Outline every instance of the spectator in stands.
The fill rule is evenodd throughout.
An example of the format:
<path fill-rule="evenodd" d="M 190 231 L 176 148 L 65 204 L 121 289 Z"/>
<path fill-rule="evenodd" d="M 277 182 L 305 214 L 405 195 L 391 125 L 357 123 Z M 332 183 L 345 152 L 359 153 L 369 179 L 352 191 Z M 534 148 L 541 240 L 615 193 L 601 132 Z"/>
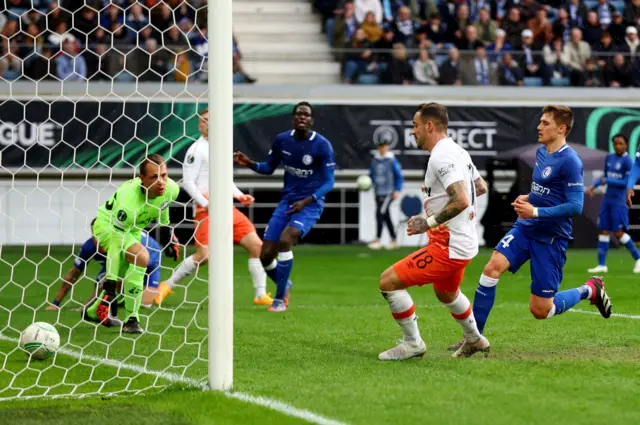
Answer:
<path fill-rule="evenodd" d="M 15 80 L 21 76 L 22 66 L 22 61 L 19 55 L 19 48 L 15 39 L 15 37 L 9 41 L 8 48 L 6 47 L 6 43 L 4 43 L 5 47 L 0 58 L 0 74 L 4 79 Z"/>
<path fill-rule="evenodd" d="M 427 38 L 434 44 L 437 49 L 442 49 L 447 40 L 448 31 L 446 23 L 443 23 L 440 14 L 435 12 L 430 15 L 430 18 L 428 24 L 426 28 L 427 34 Z"/>
<path fill-rule="evenodd" d="M 163 34 L 163 45 L 175 51 L 181 50 L 181 51 L 185 50 L 189 48 L 189 43 L 187 39 L 181 32 L 177 26 L 173 25 Z"/>
<path fill-rule="evenodd" d="M 532 31 L 533 35 L 533 42 L 539 45 L 544 45 L 550 42 L 552 38 L 552 25 L 549 21 L 547 17 L 547 12 L 545 8 L 540 8 L 536 13 L 536 17 L 528 21 L 528 28 Z"/>
<path fill-rule="evenodd" d="M 523 86 L 523 77 L 522 72 L 520 68 L 517 63 L 513 59 L 511 53 L 505 52 L 502 57 L 502 61 L 498 67 L 498 74 L 499 84 L 503 86 Z"/>
<path fill-rule="evenodd" d="M 380 0 L 354 0 L 355 12 L 355 16 L 359 24 L 360 23 L 364 22 L 365 17 L 367 12 L 372 11 L 376 18 L 376 22 L 380 24 L 382 23 L 383 16 L 383 12 L 382 7 Z"/>
<path fill-rule="evenodd" d="M 353 2 L 347 1 L 344 6 L 344 14 L 335 20 L 333 31 L 333 47 L 337 49 L 343 49 L 351 44 L 351 41 L 353 36 L 359 27 L 358 21 L 355 16 L 355 8 Z M 337 52 L 337 56 L 339 60 L 343 57 L 343 52 Z"/>
<path fill-rule="evenodd" d="M 362 28 L 359 28 L 351 39 L 351 50 L 345 55 L 344 72 L 345 81 L 352 84 L 358 80 L 359 75 L 366 72 L 370 65 L 374 68 L 376 67 L 375 58 L 371 49 L 372 45 L 367 39 L 366 34 Z"/>
<path fill-rule="evenodd" d="M 584 25 L 582 24 L 586 21 L 586 17 L 588 12 L 588 8 L 579 0 L 570 0 L 562 7 L 567 10 L 571 24 L 571 27 Z"/>
<path fill-rule="evenodd" d="M 191 73 L 191 66 L 188 57 L 188 51 L 184 50 L 178 50 L 176 58 L 175 72 L 174 76 L 176 82 L 187 82 L 188 77 Z"/>
<path fill-rule="evenodd" d="M 43 79 L 48 80 L 52 80 L 56 74 L 56 63 L 53 59 L 53 53 L 49 47 L 43 47 L 41 54 L 35 56 L 34 60 L 29 62 L 29 66 L 25 68 L 25 75 L 34 80 L 39 81 Z"/>
<path fill-rule="evenodd" d="M 465 3 L 463 3 L 458 6 L 458 8 L 456 12 L 455 19 L 450 23 L 449 28 L 450 34 L 454 35 L 449 37 L 450 41 L 453 41 L 457 46 L 457 43 L 463 43 L 464 37 L 465 37 L 464 30 L 472 23 L 469 18 L 469 6 Z"/>
<path fill-rule="evenodd" d="M 407 2 L 412 5 L 414 11 L 414 15 L 419 19 L 419 23 L 423 26 L 427 24 L 429 17 L 435 13 L 438 13 L 437 2 L 430 0 L 415 0 Z M 383 0 L 383 3 L 388 1 L 390 2 L 392 0 Z"/>
<path fill-rule="evenodd" d="M 490 0 L 491 19 L 496 21 L 501 24 L 505 19 L 510 8 L 513 7 L 513 0 Z"/>
<path fill-rule="evenodd" d="M 571 29 L 577 25 L 577 22 L 572 20 L 567 9 L 562 8 L 558 10 L 558 15 L 552 26 L 552 38 L 561 38 L 565 42 L 570 39 L 570 33 Z"/>
<path fill-rule="evenodd" d="M 138 32 L 148 25 L 149 21 L 143 10 L 142 6 L 139 3 L 135 2 L 129 10 L 129 13 L 126 18 L 126 25 L 131 29 L 136 32 Z"/>
<path fill-rule="evenodd" d="M 587 21 L 582 29 L 583 33 L 583 40 L 593 47 L 599 42 L 603 31 L 602 27 L 598 21 L 598 16 L 596 12 L 590 11 L 587 16 Z"/>
<path fill-rule="evenodd" d="M 162 41 L 162 33 L 168 29 L 171 26 L 175 24 L 174 18 L 171 10 L 164 2 L 159 4 L 151 10 L 150 19 L 150 23 L 153 28 L 153 37 L 158 41 Z M 200 26 L 201 31 L 203 26 Z"/>
<path fill-rule="evenodd" d="M 394 41 L 397 43 L 401 43 L 410 48 L 415 46 L 415 29 L 416 25 L 411 16 L 411 10 L 405 6 L 399 9 L 398 16 L 394 23 L 394 32 L 395 36 Z"/>
<path fill-rule="evenodd" d="M 525 26 L 523 22 L 521 22 L 519 8 L 514 7 L 509 10 L 508 16 L 505 22 L 503 22 L 502 28 L 506 34 L 506 41 L 510 44 L 516 49 L 519 49 L 521 42 L 521 34 Z"/>
<path fill-rule="evenodd" d="M 479 14 L 479 19 L 473 24 L 477 31 L 478 39 L 486 45 L 488 45 L 494 42 L 496 38 L 496 30 L 499 28 L 496 22 L 490 19 L 490 15 L 487 7 L 480 9 Z"/>
<path fill-rule="evenodd" d="M 440 77 L 439 81 L 440 85 L 461 85 L 460 76 L 460 67 L 459 54 L 458 50 L 453 46 L 448 53 L 448 59 L 441 65 L 440 70 Z"/>
<path fill-rule="evenodd" d="M 612 61 L 613 55 L 618 49 L 613 43 L 611 35 L 606 31 L 601 34 L 600 42 L 595 49 L 596 53 L 597 65 L 601 70 L 605 70 Z"/>
<path fill-rule="evenodd" d="M 394 43 L 394 38 L 395 36 L 393 30 L 389 24 L 385 24 L 383 27 L 383 35 L 381 39 L 374 45 L 375 49 L 380 50 L 377 56 L 379 62 L 383 64 L 387 64 L 391 61 L 392 57 L 391 51 L 392 51 Z"/>
<path fill-rule="evenodd" d="M 128 46 L 132 44 L 132 40 L 128 36 L 127 27 L 121 22 L 113 22 L 110 29 L 112 36 L 112 42 L 114 47 L 124 51 L 128 50 Z"/>
<path fill-rule="evenodd" d="M 86 62 L 83 56 L 77 55 L 74 41 L 66 38 L 62 43 L 62 51 L 56 58 L 56 66 L 57 70 L 56 75 L 58 79 L 65 81 L 84 81 L 87 77 L 87 69 Z"/>
<path fill-rule="evenodd" d="M 478 39 L 476 26 L 470 25 L 465 28 L 464 37 L 458 40 L 455 45 L 459 50 L 466 51 L 471 51 L 475 49 L 476 44 L 479 40 Z M 465 59 L 464 54 L 463 55 L 463 59 Z"/>
<path fill-rule="evenodd" d="M 161 81 L 168 70 L 168 63 L 169 59 L 165 50 L 159 47 L 157 42 L 154 38 L 150 38 L 146 41 L 145 50 L 149 58 L 149 66 L 140 76 L 140 81 Z"/>
<path fill-rule="evenodd" d="M 124 23 L 124 14 L 122 10 L 117 6 L 113 4 L 110 4 L 103 15 L 100 20 L 100 26 L 106 29 L 110 29 L 114 23 Z"/>
<path fill-rule="evenodd" d="M 535 18 L 537 12 L 542 6 L 535 0 L 523 0 L 520 6 L 520 15 L 522 22 L 527 22 L 531 19 Z"/>
<path fill-rule="evenodd" d="M 63 22 L 66 24 L 70 24 L 72 20 L 70 15 L 67 11 L 60 7 L 58 1 L 51 1 L 49 4 L 49 8 L 47 14 L 47 27 L 50 31 L 53 27 L 57 29 L 60 23 Z"/>
<path fill-rule="evenodd" d="M 506 35 L 505 31 L 500 28 L 496 30 L 496 37 L 495 42 L 487 46 L 487 50 L 490 61 L 494 63 L 499 62 L 504 52 L 509 52 L 513 50 L 512 46 L 506 40 Z"/>
<path fill-rule="evenodd" d="M 565 78 L 569 77 L 570 73 L 568 68 L 563 61 L 564 55 L 563 51 L 564 41 L 560 38 L 556 38 L 543 47 L 543 57 L 545 65 L 549 68 L 548 72 L 551 78 L 556 79 Z"/>
<path fill-rule="evenodd" d="M 23 27 L 33 24 L 37 26 L 38 29 L 41 33 L 47 30 L 47 20 L 46 15 L 37 9 L 30 9 L 27 13 L 22 15 L 22 19 Z M 78 21 L 78 24 L 82 25 L 82 22 Z"/>
<path fill-rule="evenodd" d="M 613 15 L 616 10 L 614 6 L 607 1 L 609 0 L 599 0 L 599 4 L 593 7 L 591 11 L 596 12 L 598 20 L 603 26 L 607 27 L 612 21 Z"/>
<path fill-rule="evenodd" d="M 404 45 L 400 43 L 396 43 L 394 46 L 393 58 L 389 64 L 389 82 L 392 84 L 401 85 L 409 85 L 413 80 L 413 72 L 411 66 L 408 61 L 407 51 Z"/>
<path fill-rule="evenodd" d="M 455 31 L 453 28 L 458 6 L 456 0 L 444 0 L 438 2 L 438 12 L 443 22 L 446 24 L 450 31 L 450 37 L 452 37 Z"/>
<path fill-rule="evenodd" d="M 68 27 L 65 21 L 60 21 L 55 28 L 55 32 L 51 33 L 48 38 L 48 43 L 56 48 L 60 48 L 65 41 L 70 41 L 75 43 L 76 39 L 71 32 L 68 32 Z"/>
<path fill-rule="evenodd" d="M 564 57 L 564 63 L 570 67 L 571 73 L 571 86 L 582 86 L 584 83 L 584 68 L 587 59 L 591 57 L 591 49 L 589 45 L 582 40 L 582 32 L 578 27 L 571 30 L 571 38 L 570 42 L 566 43 L 563 49 Z"/>
<path fill-rule="evenodd" d="M 635 25 L 640 25 L 640 0 L 632 0 L 626 3 L 624 11 L 624 19 L 627 23 Z"/>
<path fill-rule="evenodd" d="M 439 73 L 437 65 L 435 61 L 429 57 L 429 52 L 425 49 L 420 49 L 418 60 L 415 61 L 413 67 L 413 74 L 414 78 L 419 84 L 428 85 L 436 85 L 439 77 Z"/>
<path fill-rule="evenodd" d="M 613 13 L 613 20 L 611 24 L 607 26 L 607 31 L 612 35 L 614 44 L 617 45 L 623 45 L 624 41 L 627 26 L 628 26 L 626 22 L 624 22 L 622 15 L 618 10 Z"/>
<path fill-rule="evenodd" d="M 74 21 L 72 29 L 72 32 L 79 41 L 84 45 L 88 45 L 88 35 L 95 31 L 98 26 L 98 16 L 95 10 L 85 6 L 74 14 Z"/>
<path fill-rule="evenodd" d="M 630 87 L 632 80 L 632 69 L 631 65 L 622 54 L 615 54 L 612 65 L 605 74 L 605 80 L 608 87 Z"/>
<path fill-rule="evenodd" d="M 237 42 L 234 35 L 233 38 L 233 55 L 234 77 L 234 83 L 247 83 L 251 84 L 255 83 L 258 79 L 253 78 L 246 73 L 243 66 L 241 62 L 242 54 L 240 50 Z M 206 33 L 206 27 L 205 30 Z"/>
<path fill-rule="evenodd" d="M 487 57 L 486 49 L 483 43 L 477 40 L 475 46 L 475 54 L 472 60 L 462 60 L 460 67 L 460 79 L 463 85 L 480 85 L 484 86 L 489 85 L 495 85 L 497 82 L 497 76 Z"/>
<path fill-rule="evenodd" d="M 3 28 L 1 35 L 7 39 L 12 37 L 19 32 L 19 23 L 16 19 L 11 19 L 6 22 L 6 23 Z"/>
<path fill-rule="evenodd" d="M 549 81 L 547 69 L 544 65 L 544 61 L 541 55 L 540 56 L 541 47 L 533 42 L 533 34 L 531 30 L 527 29 L 522 31 L 522 43 L 521 47 L 522 51 L 522 61 L 521 65 L 523 73 L 525 77 L 535 77 L 543 79 L 543 85 L 548 85 Z"/>
<path fill-rule="evenodd" d="M 584 81 L 586 82 L 583 84 L 588 87 L 603 87 L 605 84 L 604 79 L 604 75 L 602 71 L 598 66 L 594 58 L 591 58 L 586 61 Z"/>
<path fill-rule="evenodd" d="M 0 11 L 0 32 L 1 34 L 7 22 L 7 19 L 4 13 Z"/>
<path fill-rule="evenodd" d="M 640 39 L 639 41 L 637 30 L 635 26 L 630 26 L 626 28 L 626 36 L 623 43 L 619 47 L 620 52 L 624 54 L 628 59 L 632 61 L 638 56 L 640 56 L 639 45 L 640 47 Z"/>
<path fill-rule="evenodd" d="M 368 41 L 371 43 L 376 43 L 381 38 L 383 33 L 382 29 L 375 20 L 375 16 L 373 12 L 368 12 L 365 17 L 365 21 L 363 23 L 360 27 L 364 32 Z"/>

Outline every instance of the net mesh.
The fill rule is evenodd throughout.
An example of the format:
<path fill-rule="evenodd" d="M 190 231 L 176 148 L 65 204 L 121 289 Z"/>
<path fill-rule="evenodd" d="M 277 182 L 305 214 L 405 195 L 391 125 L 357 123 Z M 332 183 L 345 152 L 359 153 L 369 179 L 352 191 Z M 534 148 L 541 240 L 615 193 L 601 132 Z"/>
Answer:
<path fill-rule="evenodd" d="M 159 390 L 173 384 L 202 386 L 207 374 L 207 296 L 206 273 L 183 281 L 160 307 L 140 310 L 144 335 L 122 334 L 119 328 L 107 328 L 82 320 L 79 310 L 93 294 L 102 266 L 96 261 L 88 261 L 59 307 L 53 310 L 52 301 L 69 272 L 79 268 L 76 258 L 84 242 L 91 237 L 91 222 L 99 208 L 125 180 L 134 177 L 141 158 L 155 152 L 166 158 L 172 177 L 177 177 L 186 148 L 197 138 L 198 111 L 206 108 L 206 1 L 63 1 L 11 0 L 0 14 L 0 195 L 0 400 L 34 397 L 105 395 Z M 38 320 L 55 326 L 60 335 L 61 347 L 52 358 L 42 361 L 31 360 L 18 344 L 21 331 Z M 171 208 L 171 219 L 184 246 L 192 242 L 193 225 L 189 198 L 182 196 Z M 178 263 L 164 257 L 159 265 L 164 280 Z"/>

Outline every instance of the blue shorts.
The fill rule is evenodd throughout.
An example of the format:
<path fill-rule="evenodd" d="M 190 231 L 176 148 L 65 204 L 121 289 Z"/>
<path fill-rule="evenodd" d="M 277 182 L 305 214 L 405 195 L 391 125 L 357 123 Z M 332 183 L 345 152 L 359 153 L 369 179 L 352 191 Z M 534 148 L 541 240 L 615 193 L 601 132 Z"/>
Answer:
<path fill-rule="evenodd" d="M 615 232 L 620 231 L 627 231 L 629 227 L 629 212 L 628 207 L 624 205 L 606 202 L 601 203 L 600 213 L 598 219 L 598 229 Z"/>
<path fill-rule="evenodd" d="M 150 253 L 150 259 L 149 264 L 146 271 L 144 281 L 144 287 L 157 288 L 160 282 L 160 254 Z M 106 275 L 106 268 L 104 265 L 96 277 L 96 286 Z"/>
<path fill-rule="evenodd" d="M 532 294 L 544 298 L 552 298 L 559 289 L 563 278 L 563 268 L 566 262 L 566 251 L 569 241 L 565 239 L 556 239 L 551 243 L 545 243 L 528 237 L 523 231 L 514 227 L 502 239 L 495 248 L 507 258 L 510 264 L 509 271 L 515 274 L 525 262 L 531 259 L 530 272 L 532 281 L 530 286 Z"/>
<path fill-rule="evenodd" d="M 311 203 L 302 209 L 302 211 L 292 214 L 285 214 L 291 208 L 289 203 L 281 201 L 274 211 L 265 231 L 263 240 L 267 241 L 278 242 L 282 233 L 286 227 L 291 226 L 297 228 L 301 234 L 300 240 L 309 232 L 319 219 L 323 211 L 324 206 L 316 202 Z"/>

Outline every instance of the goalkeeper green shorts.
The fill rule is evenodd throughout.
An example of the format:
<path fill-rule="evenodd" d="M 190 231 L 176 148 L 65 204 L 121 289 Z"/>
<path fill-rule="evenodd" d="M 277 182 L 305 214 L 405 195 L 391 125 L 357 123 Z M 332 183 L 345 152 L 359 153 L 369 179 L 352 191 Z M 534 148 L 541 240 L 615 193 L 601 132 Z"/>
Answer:
<path fill-rule="evenodd" d="M 97 218 L 92 227 L 93 236 L 96 238 L 99 246 L 105 250 L 107 254 L 106 269 L 106 280 L 118 280 L 125 277 L 126 272 L 129 265 L 125 258 L 125 252 L 133 245 L 137 243 L 141 243 L 141 232 L 137 232 L 127 233 L 114 229 L 108 221 Z"/>

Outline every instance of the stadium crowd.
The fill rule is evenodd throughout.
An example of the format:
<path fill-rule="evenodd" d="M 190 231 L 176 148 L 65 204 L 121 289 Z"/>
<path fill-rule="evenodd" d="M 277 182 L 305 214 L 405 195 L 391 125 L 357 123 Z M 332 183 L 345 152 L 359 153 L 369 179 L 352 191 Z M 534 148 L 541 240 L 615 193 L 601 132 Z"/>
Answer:
<path fill-rule="evenodd" d="M 560 86 L 621 87 L 640 86 L 640 54 L 638 32 L 640 21 L 640 0 L 353 0 L 314 0 L 315 7 L 322 14 L 329 43 L 343 66 L 343 78 L 346 83 L 375 84 L 476 85 L 536 86 L 545 85 Z"/>
<path fill-rule="evenodd" d="M 140 0 L 0 0 L 0 76 L 6 80 L 22 79 L 80 81 L 84 80 L 147 81 L 207 81 L 207 0 Z M 242 70 L 240 51 L 234 39 L 233 48 L 234 83 L 251 83 L 255 81 Z"/>

